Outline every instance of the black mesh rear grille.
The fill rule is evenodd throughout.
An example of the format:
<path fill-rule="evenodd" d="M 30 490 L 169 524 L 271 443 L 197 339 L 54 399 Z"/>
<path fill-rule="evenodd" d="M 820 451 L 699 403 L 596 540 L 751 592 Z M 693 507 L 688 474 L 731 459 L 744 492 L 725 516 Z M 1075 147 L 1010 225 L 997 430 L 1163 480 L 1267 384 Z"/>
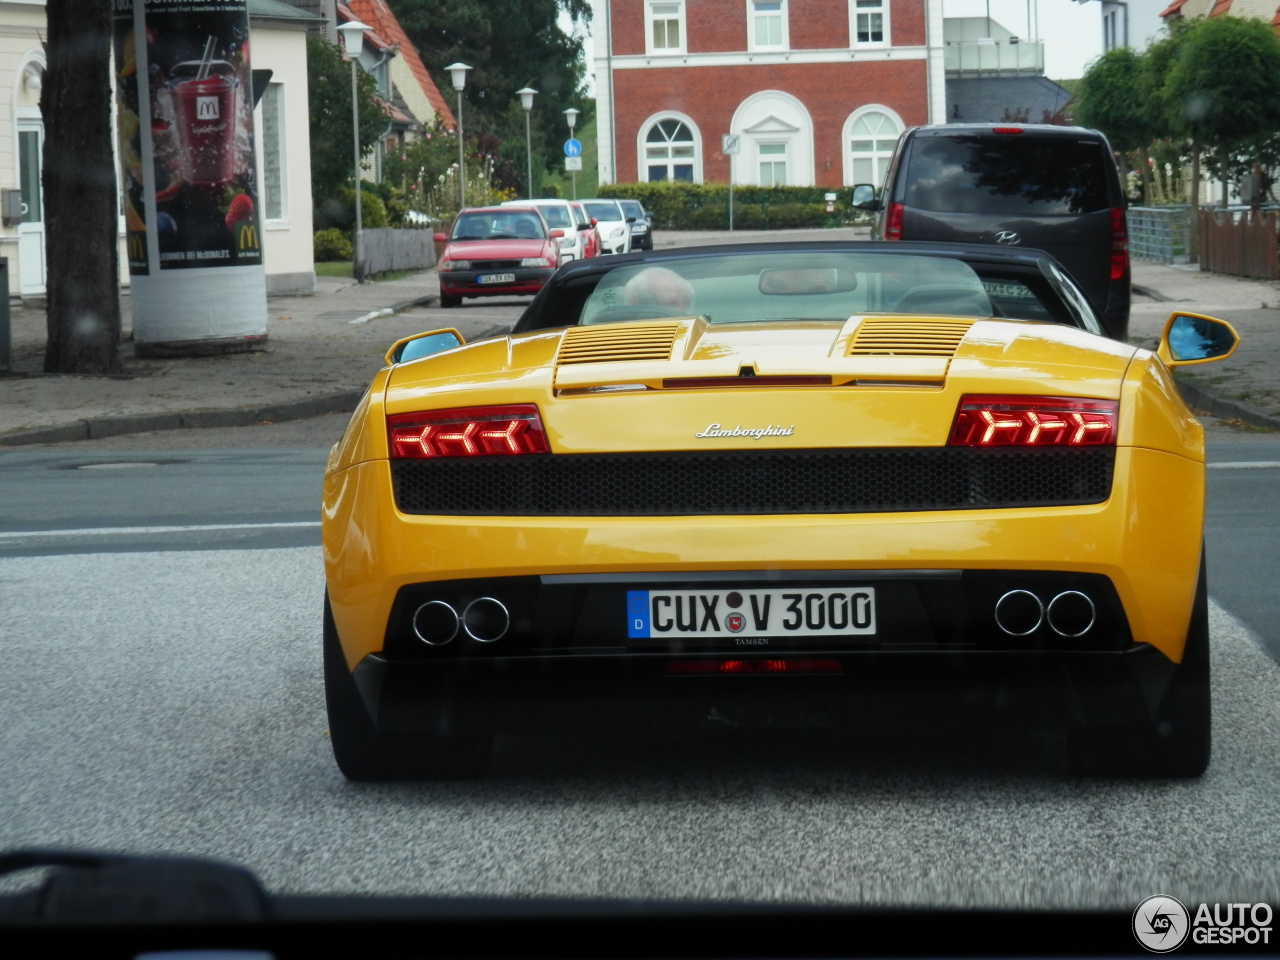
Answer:
<path fill-rule="evenodd" d="M 871 449 L 524 455 L 469 459 L 393 460 L 391 464 L 396 503 L 402 512 L 414 514 L 536 516 L 645 516 L 777 514 L 829 514 L 1085 504 L 1105 501 L 1111 489 L 1114 448 L 1068 449 L 875 448 Z"/>

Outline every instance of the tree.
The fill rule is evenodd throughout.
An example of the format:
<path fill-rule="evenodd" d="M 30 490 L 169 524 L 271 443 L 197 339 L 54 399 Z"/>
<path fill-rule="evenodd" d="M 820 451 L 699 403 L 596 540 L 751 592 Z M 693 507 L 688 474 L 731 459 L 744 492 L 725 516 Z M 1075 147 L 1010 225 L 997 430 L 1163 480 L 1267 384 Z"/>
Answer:
<path fill-rule="evenodd" d="M 117 190 L 111 119 L 110 57 L 112 21 L 109 0 L 47 0 L 47 65 L 42 81 L 41 104 L 45 133 L 43 153 L 43 195 L 47 274 L 47 341 L 44 365 L 45 372 L 109 374 L 121 370 L 119 347 L 121 328 L 118 279 Z"/>
<path fill-rule="evenodd" d="M 450 98 L 454 92 L 445 66 L 459 60 L 472 66 L 464 93 L 464 128 L 470 141 L 472 132 L 490 134 L 499 152 L 494 174 L 501 184 L 525 192 L 525 115 L 515 91 L 529 85 L 539 91 L 530 117 L 535 169 L 546 169 L 562 154 L 561 145 L 569 133 L 562 112 L 569 107 L 580 109 L 579 125 L 589 122 L 594 107 L 586 91 L 582 38 L 565 34 L 557 23 L 562 11 L 576 23 L 590 20 L 590 0 L 398 0 L 395 14 L 443 93 Z"/>
<path fill-rule="evenodd" d="M 1195 144 L 1213 147 L 1223 171 L 1228 171 L 1230 154 L 1245 142 L 1263 139 L 1280 130 L 1280 101 L 1275 92 L 1280 89 L 1280 43 L 1270 23 L 1228 15 L 1195 21 L 1180 39 L 1176 58 L 1169 70 L 1165 87 L 1175 122 L 1181 124 Z M 1198 171 L 1193 166 L 1193 196 L 1198 200 Z M 1227 183 L 1224 178 L 1223 190 L 1225 206 Z"/>
<path fill-rule="evenodd" d="M 1081 81 L 1075 97 L 1074 118 L 1080 125 L 1100 130 L 1109 140 L 1113 149 L 1125 153 L 1141 152 L 1136 161 L 1143 178 L 1143 196 L 1149 196 L 1149 171 L 1145 148 L 1158 131 L 1153 123 L 1149 99 L 1144 94 L 1145 73 L 1140 57 L 1130 48 L 1117 48 L 1107 52 L 1091 63 Z"/>
<path fill-rule="evenodd" d="M 352 117 L 351 67 L 338 48 L 316 33 L 307 38 L 308 98 L 313 203 L 320 204 L 338 196 L 340 189 L 354 182 L 354 150 Z M 363 156 L 375 145 L 386 126 L 386 107 L 378 97 L 373 77 L 357 69 L 361 151 Z"/>

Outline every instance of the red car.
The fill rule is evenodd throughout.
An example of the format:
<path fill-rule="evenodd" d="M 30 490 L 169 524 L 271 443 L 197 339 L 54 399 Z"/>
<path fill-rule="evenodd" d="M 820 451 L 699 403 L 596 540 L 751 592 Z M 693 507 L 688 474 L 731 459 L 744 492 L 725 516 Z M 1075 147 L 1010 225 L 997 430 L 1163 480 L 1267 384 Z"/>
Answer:
<path fill-rule="evenodd" d="M 583 259 L 600 256 L 602 250 L 602 243 L 595 220 L 589 217 L 581 203 L 570 200 L 569 204 L 579 225 L 579 229 L 583 231 L 584 250 Z M 583 229 L 584 224 L 587 228 Z"/>
<path fill-rule="evenodd" d="M 438 267 L 441 291 L 441 307 L 458 307 L 464 297 L 531 295 L 538 292 L 559 266 L 558 240 L 564 233 L 558 229 L 549 229 L 536 208 L 506 207 L 465 208 L 455 219 L 448 235 L 437 233 L 434 240 L 446 243 Z"/>

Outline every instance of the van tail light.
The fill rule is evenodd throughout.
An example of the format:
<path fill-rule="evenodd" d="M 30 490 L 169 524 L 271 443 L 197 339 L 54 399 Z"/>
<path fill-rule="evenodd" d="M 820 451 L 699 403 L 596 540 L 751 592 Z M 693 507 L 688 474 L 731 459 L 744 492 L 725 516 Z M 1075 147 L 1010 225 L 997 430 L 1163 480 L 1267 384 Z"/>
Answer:
<path fill-rule="evenodd" d="M 891 241 L 898 241 L 902 239 L 903 214 L 904 210 L 902 203 L 892 202 L 888 205 L 883 239 Z"/>
<path fill-rule="evenodd" d="M 1129 258 L 1126 215 L 1123 208 L 1111 208 L 1111 233 L 1110 280 L 1115 281 L 1124 279 L 1129 273 Z"/>
<path fill-rule="evenodd" d="M 388 416 L 388 439 L 391 459 L 424 459 L 549 453 L 549 448 L 537 407 L 532 404 L 460 408 Z"/>
<path fill-rule="evenodd" d="M 1017 127 L 999 126 L 1001 127 L 993 127 L 994 134 L 1009 135 L 1019 134 L 1023 133 L 1023 128 Z"/>
<path fill-rule="evenodd" d="M 960 399 L 948 446 L 986 447 L 1035 446 L 1091 446 L 1114 445 L 1118 410 L 1117 401 L 1058 397 L 965 395 Z"/>

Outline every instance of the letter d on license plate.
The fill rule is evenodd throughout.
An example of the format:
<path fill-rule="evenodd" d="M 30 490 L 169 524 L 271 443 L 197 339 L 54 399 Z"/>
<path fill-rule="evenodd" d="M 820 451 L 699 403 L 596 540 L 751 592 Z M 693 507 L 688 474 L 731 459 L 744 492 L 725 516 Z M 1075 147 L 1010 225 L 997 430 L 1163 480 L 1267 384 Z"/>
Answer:
<path fill-rule="evenodd" d="M 833 637 L 874 635 L 876 628 L 874 587 L 824 587 L 820 588 L 715 590 L 635 590 L 627 592 L 628 637 L 633 639 L 650 638 L 728 638 L 736 635 L 759 636 L 810 636 Z"/>

